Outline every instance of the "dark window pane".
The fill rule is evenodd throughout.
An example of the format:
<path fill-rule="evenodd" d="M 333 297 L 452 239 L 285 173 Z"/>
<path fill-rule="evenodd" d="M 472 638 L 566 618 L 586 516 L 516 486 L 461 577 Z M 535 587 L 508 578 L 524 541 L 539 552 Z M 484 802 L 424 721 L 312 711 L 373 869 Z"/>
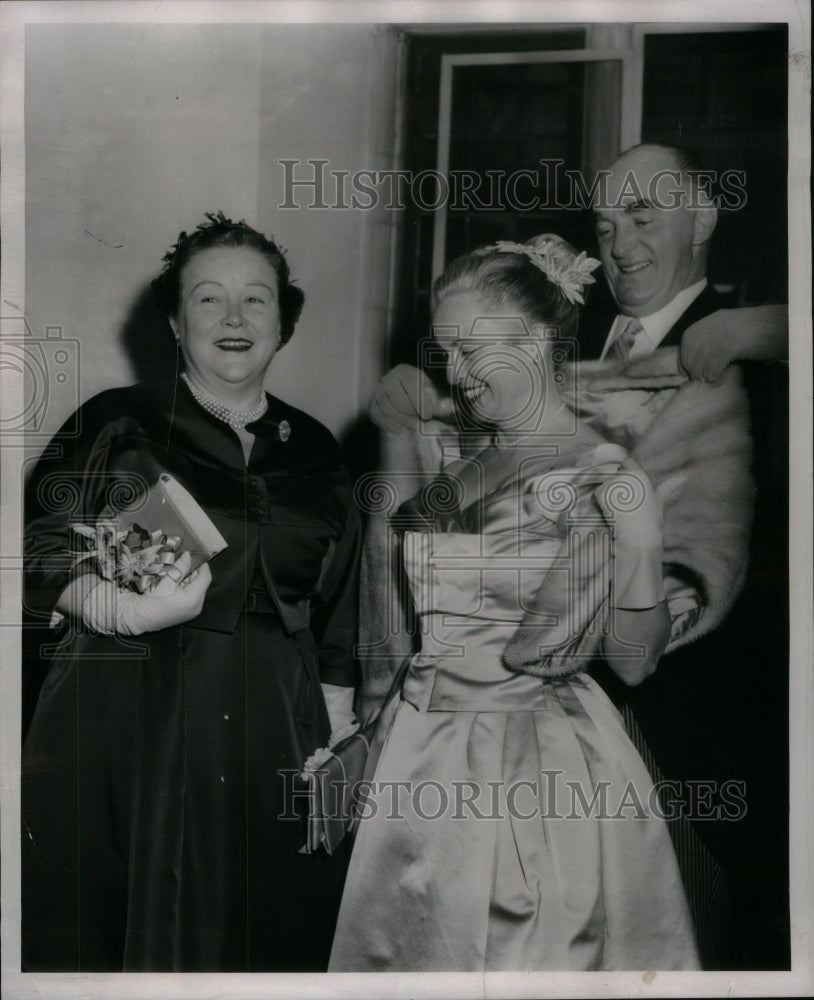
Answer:
<path fill-rule="evenodd" d="M 454 70 L 451 169 L 475 171 L 484 179 L 476 194 L 482 200 L 497 201 L 505 194 L 505 183 L 498 184 L 493 198 L 489 197 L 487 169 L 505 171 L 536 166 L 539 157 L 565 157 L 570 143 L 581 142 L 581 111 L 570 121 L 567 101 L 560 97 L 567 88 L 573 66 L 522 65 L 518 66 L 459 67 Z M 408 85 L 404 166 L 414 174 L 436 168 L 441 55 L 448 53 L 553 51 L 585 48 L 585 30 L 556 30 L 509 34 L 475 33 L 409 38 Z M 411 204 L 401 216 L 401 263 L 391 361 L 415 360 L 415 342 L 428 331 L 434 213 Z M 524 239 L 544 230 L 542 216 L 529 220 L 507 211 L 475 211 L 464 209 L 451 210 L 448 216 L 447 260 L 475 246 L 498 239 Z M 580 88 L 582 77 L 575 75 L 575 87 Z"/>
<path fill-rule="evenodd" d="M 744 171 L 746 199 L 737 209 L 722 208 L 712 246 L 708 273 L 714 283 L 734 286 L 744 302 L 786 299 L 787 239 L 787 27 L 782 25 L 753 31 L 743 31 L 654 35 L 646 36 L 642 141 L 672 143 L 694 149 L 703 165 L 722 179 L 734 171 Z"/>

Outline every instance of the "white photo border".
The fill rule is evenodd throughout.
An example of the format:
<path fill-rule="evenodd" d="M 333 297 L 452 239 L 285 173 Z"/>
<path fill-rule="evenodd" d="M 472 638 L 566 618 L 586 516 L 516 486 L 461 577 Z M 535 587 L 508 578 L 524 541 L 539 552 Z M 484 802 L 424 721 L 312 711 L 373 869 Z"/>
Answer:
<path fill-rule="evenodd" d="M 103 1 L 87 3 L 3 3 L 1 89 L 2 186 L 0 190 L 3 241 L 2 318 L 25 315 L 25 234 L 24 33 L 26 25 L 52 23 L 230 23 L 311 22 L 411 24 L 572 24 L 589 22 L 786 22 L 789 26 L 789 257 L 791 436 L 790 563 L 791 585 L 791 912 L 793 968 L 791 972 L 622 973 L 309 975 L 209 974 L 26 974 L 20 972 L 19 903 L 20 629 L 0 628 L 2 667 L 0 675 L 2 882 L 2 996 L 10 998 L 110 998 L 287 997 L 400 997 L 789 996 L 814 994 L 814 725 L 812 554 L 812 351 L 810 187 L 810 8 L 782 0 L 769 4 L 752 0 L 685 0 L 680 4 L 658 5 L 641 0 L 587 0 L 431 2 L 356 2 L 340 5 L 324 0 L 312 2 L 171 2 L 163 4 Z M 16 551 L 22 527 L 18 485 L 22 468 L 22 449 L 2 448 L 2 551 Z M 0 622 L 19 621 L 21 594 L 19 567 L 0 561 Z M 22 389 L 17 373 L 2 370 L 2 413 L 20 412 Z"/>

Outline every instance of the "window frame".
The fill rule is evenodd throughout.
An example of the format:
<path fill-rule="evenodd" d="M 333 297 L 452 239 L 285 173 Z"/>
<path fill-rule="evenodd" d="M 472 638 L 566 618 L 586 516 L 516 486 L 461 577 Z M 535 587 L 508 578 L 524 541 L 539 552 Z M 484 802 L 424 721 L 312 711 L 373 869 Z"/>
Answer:
<path fill-rule="evenodd" d="M 438 136 L 436 168 L 440 176 L 447 176 L 449 169 L 454 68 L 461 66 L 539 64 L 544 63 L 573 63 L 614 62 L 621 63 L 621 103 L 620 148 L 624 149 L 636 142 L 636 118 L 631 116 L 634 61 L 635 54 L 632 48 L 585 48 L 567 50 L 469 53 L 446 53 L 441 56 L 441 72 L 439 94 Z M 431 277 L 433 281 L 444 271 L 447 228 L 447 207 L 443 202 L 434 211 Z M 641 107 L 638 117 L 639 132 L 641 127 Z"/>

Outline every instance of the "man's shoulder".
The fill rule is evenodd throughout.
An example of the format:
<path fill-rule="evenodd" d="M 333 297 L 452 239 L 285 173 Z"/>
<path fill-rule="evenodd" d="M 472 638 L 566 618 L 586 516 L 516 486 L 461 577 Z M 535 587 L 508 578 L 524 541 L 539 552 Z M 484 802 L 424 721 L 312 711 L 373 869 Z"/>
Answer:
<path fill-rule="evenodd" d="M 681 338 L 686 330 L 695 323 L 720 309 L 725 308 L 725 304 L 722 297 L 711 284 L 707 284 L 697 297 L 692 301 L 676 321 L 661 342 L 660 346 L 676 346 L 680 344 Z"/>

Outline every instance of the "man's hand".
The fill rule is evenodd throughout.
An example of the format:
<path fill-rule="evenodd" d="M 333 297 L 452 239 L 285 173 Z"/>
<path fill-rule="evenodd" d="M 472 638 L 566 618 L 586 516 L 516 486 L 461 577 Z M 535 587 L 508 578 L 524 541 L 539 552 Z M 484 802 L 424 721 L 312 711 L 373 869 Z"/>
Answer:
<path fill-rule="evenodd" d="M 784 305 L 765 305 L 754 307 L 718 310 L 690 326 L 683 335 L 680 347 L 680 365 L 692 380 L 716 381 L 731 363 L 742 360 L 765 361 L 788 359 L 788 307 Z"/>
<path fill-rule="evenodd" d="M 410 365 L 402 364 L 395 367 L 381 379 L 375 391 L 369 407 L 370 418 L 380 428 L 391 433 L 399 433 L 406 430 L 416 430 L 420 424 L 437 419 L 449 424 L 454 414 L 454 405 L 451 397 L 440 393 L 426 373 Z"/>

